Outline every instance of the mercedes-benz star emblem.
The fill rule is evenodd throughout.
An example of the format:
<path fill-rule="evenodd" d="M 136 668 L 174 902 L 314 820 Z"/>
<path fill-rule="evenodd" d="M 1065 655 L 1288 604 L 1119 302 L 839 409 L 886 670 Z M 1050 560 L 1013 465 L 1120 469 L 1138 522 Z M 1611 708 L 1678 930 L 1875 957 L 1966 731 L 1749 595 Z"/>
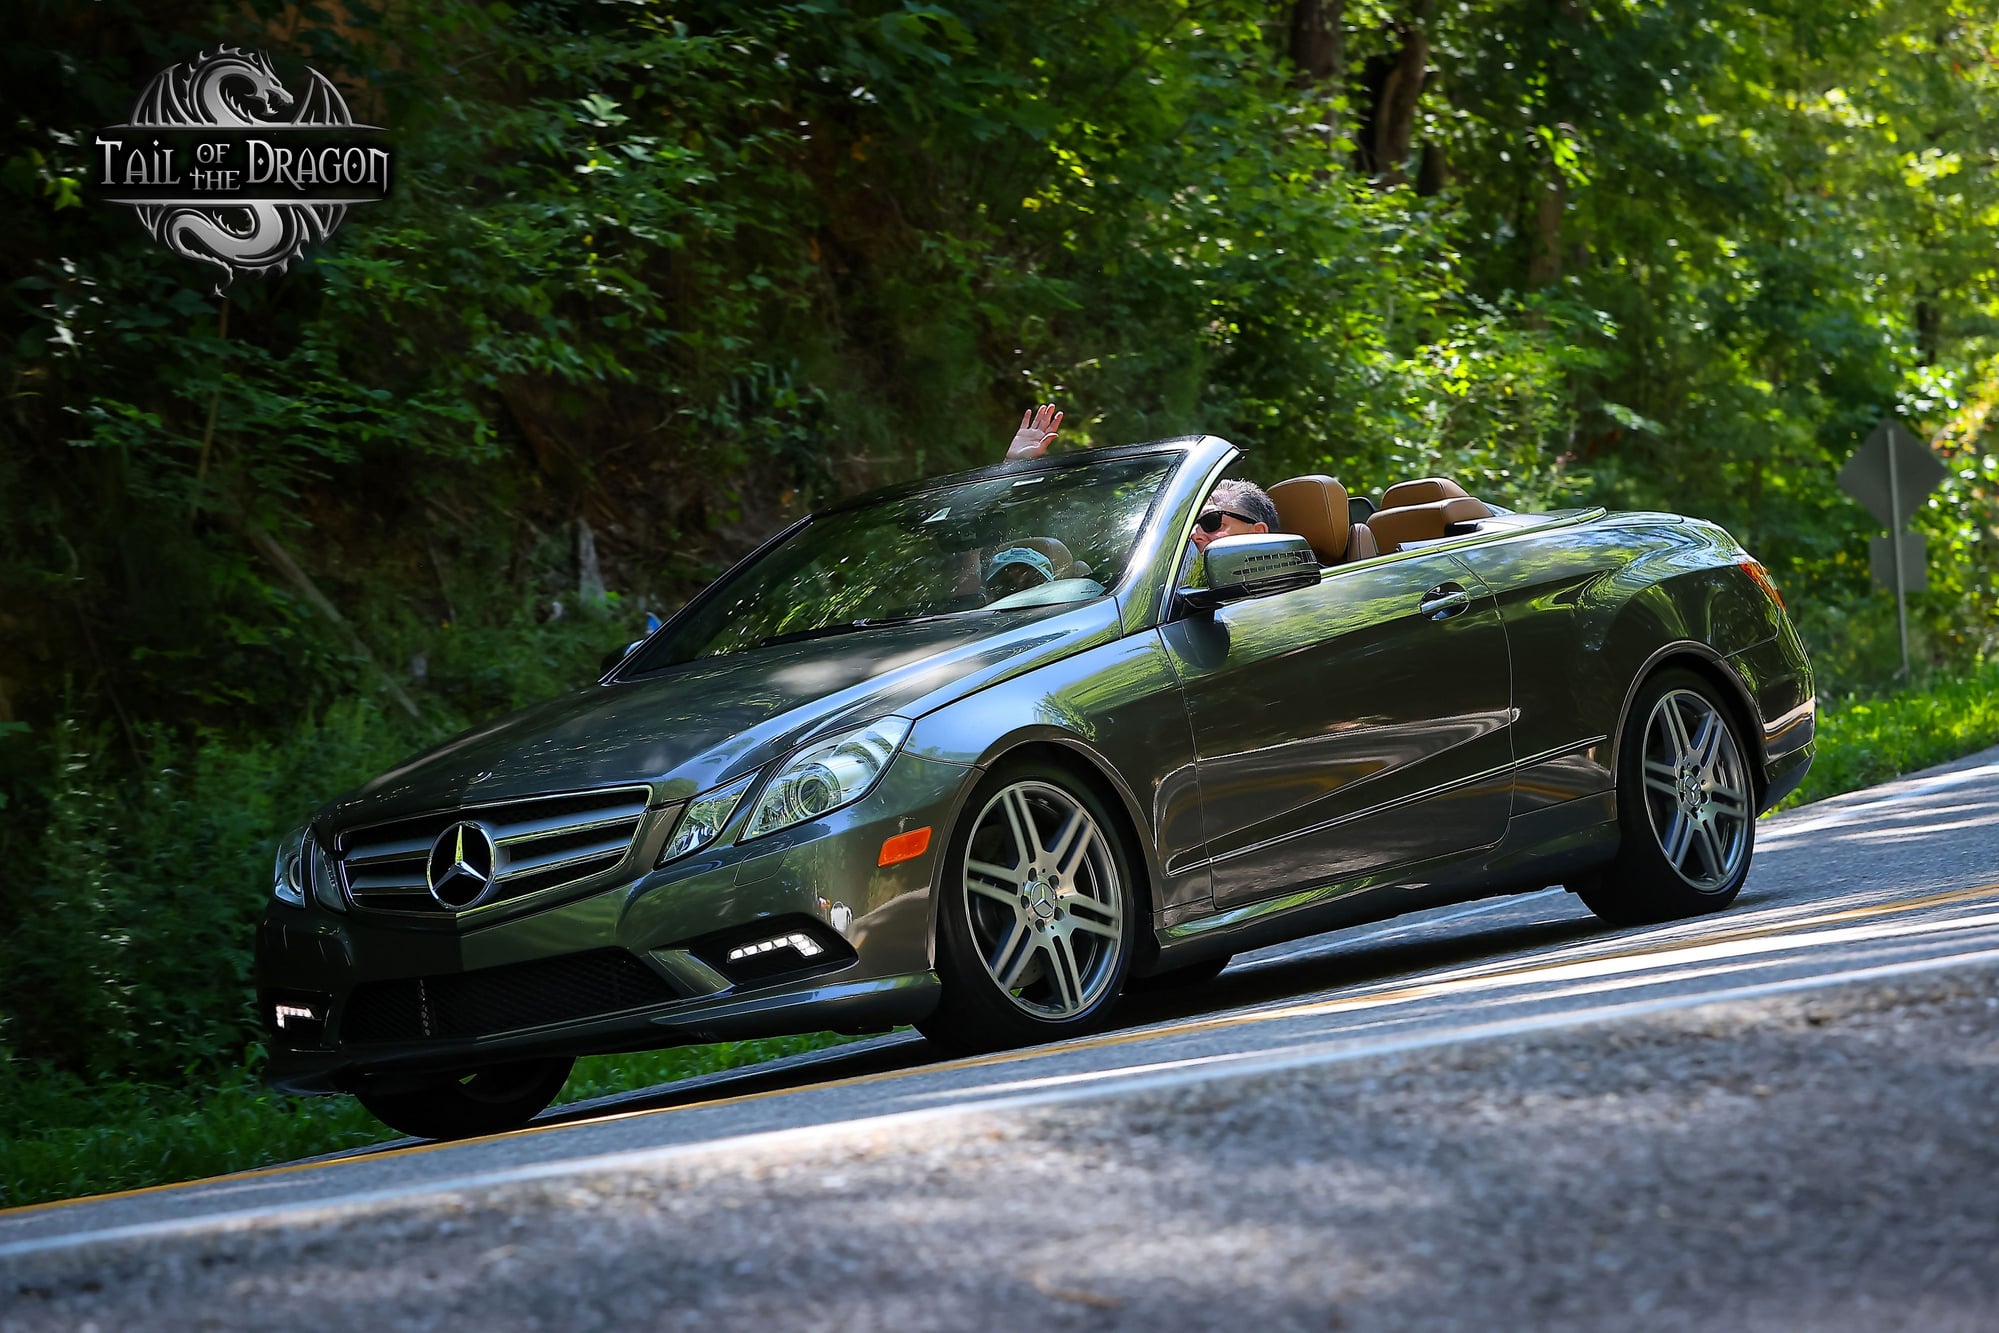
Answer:
<path fill-rule="evenodd" d="M 495 881 L 496 850 L 490 832 L 477 822 L 459 822 L 445 829 L 434 842 L 427 859 L 427 880 L 430 893 L 439 904 L 449 910 L 462 911 L 477 905 L 488 895 Z"/>

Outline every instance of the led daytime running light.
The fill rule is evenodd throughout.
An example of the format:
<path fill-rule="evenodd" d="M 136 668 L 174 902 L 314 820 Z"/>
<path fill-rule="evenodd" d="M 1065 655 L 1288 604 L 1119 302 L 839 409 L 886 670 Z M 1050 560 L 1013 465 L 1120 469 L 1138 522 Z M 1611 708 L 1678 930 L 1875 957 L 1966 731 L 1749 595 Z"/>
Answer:
<path fill-rule="evenodd" d="M 824 952 L 824 948 L 808 935 L 800 932 L 734 948 L 727 955 L 727 962 L 737 962 L 785 947 L 791 948 L 801 956 L 807 958 L 814 957 Z"/>

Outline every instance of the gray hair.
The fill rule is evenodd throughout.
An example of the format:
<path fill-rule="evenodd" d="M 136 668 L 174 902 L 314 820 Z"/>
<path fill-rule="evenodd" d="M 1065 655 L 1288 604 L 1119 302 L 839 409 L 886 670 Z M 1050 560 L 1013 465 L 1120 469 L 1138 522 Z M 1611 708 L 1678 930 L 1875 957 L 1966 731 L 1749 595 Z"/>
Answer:
<path fill-rule="evenodd" d="M 1206 506 L 1230 509 L 1247 516 L 1253 521 L 1264 523 L 1272 532 L 1280 529 L 1279 517 L 1275 504 L 1262 488 L 1247 480 L 1229 479 L 1216 484 L 1208 498 Z"/>

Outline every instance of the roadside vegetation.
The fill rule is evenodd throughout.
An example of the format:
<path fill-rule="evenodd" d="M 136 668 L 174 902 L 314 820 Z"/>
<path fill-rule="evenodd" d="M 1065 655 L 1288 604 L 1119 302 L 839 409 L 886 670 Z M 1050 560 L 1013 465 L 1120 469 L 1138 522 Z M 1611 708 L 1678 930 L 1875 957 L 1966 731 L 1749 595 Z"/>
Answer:
<path fill-rule="evenodd" d="M 1897 690 L 1862 693 L 1821 701 L 1816 757 L 1806 780 L 1780 809 L 1863 788 L 1999 744 L 1999 664 L 1987 664 L 1961 675 L 1941 674 Z"/>
<path fill-rule="evenodd" d="M 826 0 L 816 3 L 312 3 L 23 0 L 0 11 L 0 283 L 0 1021 L 0 1203 L 143 1183 L 341 1147 L 373 1132 L 344 1100 L 295 1104 L 260 1092 L 249 952 L 279 837 L 344 788 L 472 724 L 595 677 L 599 661 L 790 517 L 863 488 L 993 459 L 1029 401 L 1059 400 L 1072 447 L 1208 430 L 1245 443 L 1261 478 L 1327 470 L 1362 491 L 1437 472 L 1516 508 L 1591 503 L 1686 511 L 1727 524 L 1773 572 L 1813 652 L 1827 709 L 1814 796 L 1999 739 L 1987 703 L 1999 633 L 1999 458 L 1985 442 L 1999 387 L 1999 60 L 1994 2 L 1374 0 Z M 285 78 L 323 70 L 400 154 L 396 189 L 282 278 L 238 280 L 225 295 L 88 188 L 95 129 L 121 122 L 155 73 L 222 42 L 274 52 Z M 1897 690 L 1893 603 L 1868 585 L 1869 516 L 1838 493 L 1833 474 L 1885 412 L 1930 441 L 1951 474 L 1912 521 L 1927 539 L 1929 590 L 1910 600 L 1919 689 Z M 592 1076 L 643 1084 L 669 1066 L 632 1060 Z"/>
<path fill-rule="evenodd" d="M 213 1086 L 170 1087 L 119 1082 L 80 1087 L 55 1070 L 15 1071 L 14 1080 L 0 1087 L 10 1109 L 0 1135 L 0 1208 L 195 1179 L 366 1146 L 398 1138 L 350 1097 L 292 1098 L 272 1092 L 254 1078 L 255 1052 L 244 1073 Z M 819 1033 L 767 1040 L 723 1043 L 579 1061 L 556 1105 L 572 1103 L 840 1045 L 856 1038 Z M 88 1107 L 90 1120 L 77 1118 Z"/>

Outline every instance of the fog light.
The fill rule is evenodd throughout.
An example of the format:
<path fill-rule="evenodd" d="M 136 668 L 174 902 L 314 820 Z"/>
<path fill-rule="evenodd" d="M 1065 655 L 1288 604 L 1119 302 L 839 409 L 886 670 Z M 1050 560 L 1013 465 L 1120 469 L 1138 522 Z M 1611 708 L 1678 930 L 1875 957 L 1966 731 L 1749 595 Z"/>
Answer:
<path fill-rule="evenodd" d="M 803 958 L 816 957 L 824 952 L 823 947 L 809 936 L 801 932 L 773 938 L 733 948 L 727 953 L 727 961 L 736 962 L 787 947 L 793 949 Z"/>
<path fill-rule="evenodd" d="M 280 1003 L 274 1006 L 275 1026 L 281 1030 L 286 1028 L 288 1019 L 293 1020 L 294 1026 L 301 1021 L 305 1023 L 315 1023 L 319 1021 L 312 1009 L 305 1007 Z"/>

